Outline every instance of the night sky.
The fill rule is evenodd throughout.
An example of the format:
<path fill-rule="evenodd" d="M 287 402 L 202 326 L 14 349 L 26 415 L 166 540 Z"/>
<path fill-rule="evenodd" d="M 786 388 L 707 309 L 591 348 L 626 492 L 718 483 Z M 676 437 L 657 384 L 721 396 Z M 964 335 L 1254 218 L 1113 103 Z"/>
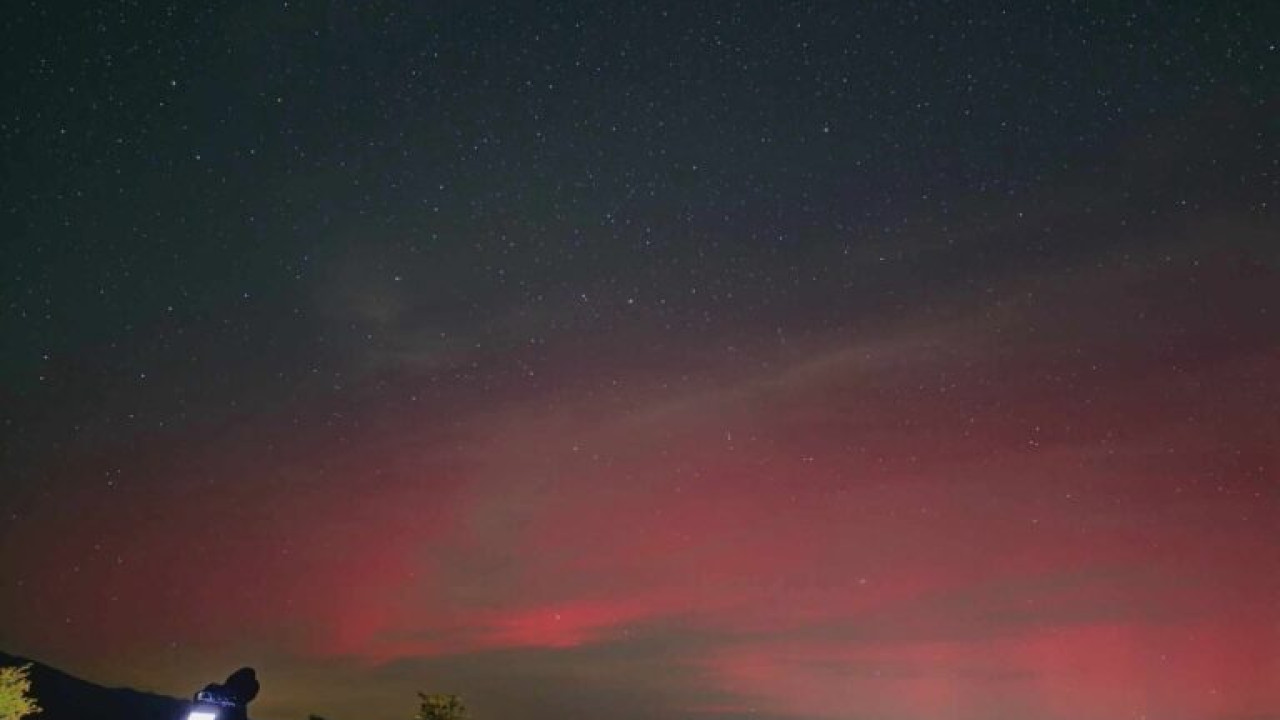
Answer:
<path fill-rule="evenodd" d="M 461 693 L 478 720 L 1265 720 L 1280 717 L 1280 16 L 1272 2 L 342 2 L 150 3 L 16 3 L 0 21 L 0 646 L 94 680 L 183 696 L 243 665 L 256 666 L 264 688 L 253 712 L 266 720 L 406 720 L 420 690 Z"/>

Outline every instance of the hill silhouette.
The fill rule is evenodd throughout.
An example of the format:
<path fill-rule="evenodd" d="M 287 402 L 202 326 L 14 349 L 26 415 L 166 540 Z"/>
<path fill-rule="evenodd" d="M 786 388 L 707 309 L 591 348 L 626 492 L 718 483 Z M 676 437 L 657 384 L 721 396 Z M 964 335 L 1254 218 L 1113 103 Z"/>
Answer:
<path fill-rule="evenodd" d="M 0 652 L 0 666 L 31 664 L 30 676 L 33 693 L 42 709 L 41 713 L 29 717 L 28 720 L 183 720 L 189 707 L 186 700 L 124 688 L 107 688 L 73 676 L 45 664 Z"/>

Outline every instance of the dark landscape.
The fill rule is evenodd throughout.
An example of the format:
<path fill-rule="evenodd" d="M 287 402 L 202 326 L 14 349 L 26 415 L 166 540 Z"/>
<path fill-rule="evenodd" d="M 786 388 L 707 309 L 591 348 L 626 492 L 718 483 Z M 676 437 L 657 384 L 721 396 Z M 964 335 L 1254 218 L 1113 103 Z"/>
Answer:
<path fill-rule="evenodd" d="M 30 666 L 31 689 L 43 711 L 34 717 L 40 720 L 183 720 L 189 705 L 185 700 L 124 688 L 108 688 L 67 674 L 55 668 L 23 658 L 0 652 L 0 666 Z"/>

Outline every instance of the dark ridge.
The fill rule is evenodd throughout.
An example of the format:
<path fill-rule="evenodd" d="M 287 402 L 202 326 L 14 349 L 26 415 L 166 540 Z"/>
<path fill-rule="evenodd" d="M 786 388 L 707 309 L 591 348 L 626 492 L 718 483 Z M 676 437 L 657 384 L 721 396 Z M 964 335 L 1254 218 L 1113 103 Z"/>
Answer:
<path fill-rule="evenodd" d="M 0 666 L 29 665 L 33 692 L 43 712 L 28 717 L 27 720 L 184 720 L 189 702 L 176 698 L 124 688 L 107 688 L 75 677 L 45 664 L 0 652 Z"/>

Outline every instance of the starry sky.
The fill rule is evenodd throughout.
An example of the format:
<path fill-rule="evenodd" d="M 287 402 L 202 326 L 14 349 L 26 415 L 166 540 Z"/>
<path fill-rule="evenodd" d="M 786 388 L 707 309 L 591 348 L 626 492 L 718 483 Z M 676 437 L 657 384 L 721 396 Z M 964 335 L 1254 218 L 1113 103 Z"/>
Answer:
<path fill-rule="evenodd" d="M 1265 720 L 1280 717 L 1280 20 L 1271 2 L 659 2 L 317 1 L 159 4 L 134 0 L 63 5 L 25 2 L 0 16 L 0 521 L 0 646 L 97 681 L 184 696 L 242 665 L 256 666 L 264 686 L 254 714 L 267 719 L 404 720 L 421 690 L 461 693 L 478 719 L 759 720 Z"/>

